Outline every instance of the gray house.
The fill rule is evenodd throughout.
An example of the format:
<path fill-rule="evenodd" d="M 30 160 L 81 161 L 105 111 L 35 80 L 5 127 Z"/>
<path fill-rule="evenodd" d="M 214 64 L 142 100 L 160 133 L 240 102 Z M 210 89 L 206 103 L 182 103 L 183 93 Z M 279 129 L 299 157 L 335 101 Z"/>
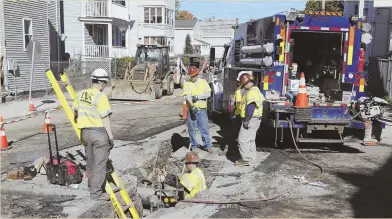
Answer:
<path fill-rule="evenodd" d="M 61 41 L 58 33 L 60 29 L 60 0 L 38 1 L 26 1 L 2 0 L 0 3 L 0 52 L 4 59 L 3 63 L 4 83 L 4 90 L 12 93 L 16 91 L 19 92 L 29 91 L 30 81 L 31 63 L 26 53 L 27 47 L 31 40 L 39 41 L 42 52 L 40 59 L 34 65 L 32 89 L 33 91 L 46 89 L 50 86 L 46 77 L 45 71 L 50 67 L 50 61 L 55 61 L 59 60 L 60 56 Z"/>

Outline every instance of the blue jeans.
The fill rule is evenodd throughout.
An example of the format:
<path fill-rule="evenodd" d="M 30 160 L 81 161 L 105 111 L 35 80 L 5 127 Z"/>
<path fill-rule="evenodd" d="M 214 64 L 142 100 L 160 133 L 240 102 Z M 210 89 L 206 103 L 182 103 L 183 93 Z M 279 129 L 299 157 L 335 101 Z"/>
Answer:
<path fill-rule="evenodd" d="M 200 145 L 199 144 L 196 138 L 196 128 L 198 128 L 200 132 L 202 140 L 204 144 L 205 149 L 208 149 L 212 147 L 211 143 L 208 125 L 208 119 L 207 112 L 204 108 L 203 110 L 199 110 L 193 114 L 195 114 L 195 116 L 196 120 L 192 120 L 189 110 L 187 112 L 187 123 L 189 134 L 189 136 L 192 147 L 197 147 Z"/>

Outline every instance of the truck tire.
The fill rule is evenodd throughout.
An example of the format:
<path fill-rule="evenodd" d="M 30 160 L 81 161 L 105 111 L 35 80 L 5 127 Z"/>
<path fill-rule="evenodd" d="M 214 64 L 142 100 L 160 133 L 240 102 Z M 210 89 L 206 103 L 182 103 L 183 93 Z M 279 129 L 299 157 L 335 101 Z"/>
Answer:
<path fill-rule="evenodd" d="M 154 88 L 155 96 L 156 99 L 161 99 L 163 95 L 162 83 L 158 83 L 160 84 L 154 84 Z"/>
<path fill-rule="evenodd" d="M 166 92 L 167 95 L 172 95 L 174 94 L 174 90 L 175 88 L 173 74 L 170 74 L 167 78 L 168 84 L 168 88 Z"/>

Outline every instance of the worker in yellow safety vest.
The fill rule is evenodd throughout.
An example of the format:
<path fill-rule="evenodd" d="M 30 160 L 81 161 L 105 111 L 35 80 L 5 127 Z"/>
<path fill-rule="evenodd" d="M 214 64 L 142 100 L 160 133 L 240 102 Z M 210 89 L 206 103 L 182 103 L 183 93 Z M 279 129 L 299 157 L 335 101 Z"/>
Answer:
<path fill-rule="evenodd" d="M 185 162 L 186 168 L 188 172 L 183 175 L 176 176 L 167 174 L 165 181 L 168 185 L 175 186 L 178 188 L 184 188 L 185 194 L 185 198 L 192 198 L 200 192 L 206 190 L 207 188 L 205 177 L 201 169 L 196 166 L 200 163 L 200 159 L 197 153 L 193 152 L 188 152 L 185 157 Z M 180 184 L 175 185 L 176 180 Z M 177 177 L 177 180 L 174 178 Z"/>
<path fill-rule="evenodd" d="M 256 157 L 256 146 L 255 142 L 257 130 L 260 127 L 263 110 L 263 105 L 264 97 L 254 82 L 254 78 L 251 74 L 245 73 L 240 76 L 240 86 L 247 90 L 247 92 L 243 97 L 241 106 L 240 115 L 242 119 L 242 125 L 239 132 L 238 139 L 238 145 L 241 157 L 241 159 L 237 160 L 235 163 L 236 166 L 248 166 L 252 164 Z"/>
<path fill-rule="evenodd" d="M 184 96 L 186 100 L 187 104 L 187 114 L 191 116 L 187 116 L 187 123 L 190 141 L 191 142 L 192 150 L 196 152 L 201 149 L 207 151 L 211 154 L 213 153 L 209 130 L 208 124 L 207 107 L 207 101 L 211 94 L 211 89 L 209 85 L 206 80 L 199 77 L 199 69 L 194 66 L 190 66 L 188 70 L 188 77 L 191 79 L 187 81 L 184 84 L 182 96 Z M 198 128 L 200 132 L 204 145 L 205 146 L 200 146 L 196 138 L 196 128 Z"/>
<path fill-rule="evenodd" d="M 247 92 L 244 88 L 240 86 L 239 80 L 241 75 L 245 73 L 247 73 L 251 75 L 253 74 L 252 71 L 240 71 L 237 77 L 237 89 L 234 96 L 235 100 L 232 118 L 232 125 L 229 133 L 228 134 L 228 138 L 225 138 L 228 140 L 227 145 L 224 149 L 223 151 L 219 152 L 218 156 L 226 156 L 230 146 L 228 145 L 236 145 L 236 143 L 239 131 L 242 124 L 242 120 L 240 114 L 241 110 L 242 98 L 245 94 Z"/>
<path fill-rule="evenodd" d="M 86 165 L 88 181 L 88 186 L 91 198 L 95 200 L 110 200 L 109 195 L 103 191 L 106 179 L 106 168 L 110 150 L 114 147 L 110 118 L 112 111 L 107 96 L 102 91 L 107 86 L 109 74 L 103 68 L 98 68 L 91 74 L 92 84 L 90 88 L 80 91 L 75 99 L 73 103 L 73 107 L 75 115 L 75 120 L 78 128 L 81 129 L 81 139 L 82 143 L 85 147 L 86 159 Z"/>

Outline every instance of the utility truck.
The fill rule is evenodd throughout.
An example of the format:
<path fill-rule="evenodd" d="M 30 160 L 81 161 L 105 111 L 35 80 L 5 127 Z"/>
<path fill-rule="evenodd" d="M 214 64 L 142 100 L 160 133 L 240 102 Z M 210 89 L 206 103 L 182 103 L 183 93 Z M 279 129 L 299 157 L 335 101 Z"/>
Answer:
<path fill-rule="evenodd" d="M 237 75 L 242 71 L 251 71 L 261 92 L 265 97 L 261 130 L 272 129 L 275 133 L 275 141 L 279 137 L 282 143 L 284 130 L 290 129 L 292 136 L 296 142 L 312 143 L 343 143 L 343 132 L 350 129 L 365 130 L 365 120 L 372 120 L 374 125 L 386 126 L 375 118 L 380 117 L 383 112 L 382 107 L 374 107 L 367 101 L 359 101 L 367 98 L 367 83 L 368 73 L 366 69 L 364 56 L 366 46 L 371 40 L 371 35 L 361 28 L 368 29 L 368 24 L 357 17 L 348 17 L 336 12 L 314 12 L 302 13 L 293 9 L 285 13 L 263 18 L 238 25 L 235 31 L 235 36 L 230 45 L 225 46 L 225 52 L 219 66 L 214 66 L 215 53 L 212 48 L 210 56 L 210 71 L 209 82 L 212 89 L 212 94 L 208 104 L 208 113 L 211 118 L 217 114 L 231 114 L 234 106 L 234 93 L 237 88 Z M 295 107 L 296 97 L 299 90 L 299 78 L 302 71 L 305 76 L 309 101 L 308 107 Z M 381 105 L 386 103 L 381 100 L 373 102 Z"/>

